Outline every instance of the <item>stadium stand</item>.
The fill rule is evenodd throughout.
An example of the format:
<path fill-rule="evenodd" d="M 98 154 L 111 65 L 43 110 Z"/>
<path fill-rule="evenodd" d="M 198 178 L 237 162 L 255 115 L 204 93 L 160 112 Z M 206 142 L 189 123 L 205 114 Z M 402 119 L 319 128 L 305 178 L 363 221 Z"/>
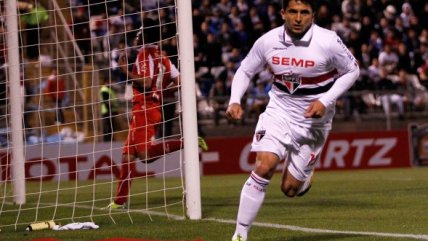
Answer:
<path fill-rule="evenodd" d="M 404 128 L 408 122 L 422 122 L 428 115 L 428 97 L 426 89 L 428 85 L 428 2 L 422 0 L 404 1 L 323 0 L 318 2 L 318 10 L 316 14 L 316 24 L 336 31 L 360 62 L 361 75 L 357 82 L 347 95 L 343 96 L 337 103 L 337 130 L 357 130 L 360 122 L 365 128 L 382 129 Z M 241 61 L 257 38 L 270 29 L 282 25 L 283 21 L 280 15 L 281 1 L 277 0 L 192 0 L 193 14 L 194 45 L 196 78 L 199 96 L 199 122 L 204 129 L 210 130 L 215 123 L 218 129 L 228 125 L 241 126 L 253 123 L 257 116 L 263 109 L 265 91 L 269 89 L 270 81 L 259 75 L 254 80 L 248 91 L 245 105 L 249 112 L 243 122 L 238 124 L 229 123 L 222 115 L 225 102 L 229 93 L 233 75 Z M 139 9 L 145 9 L 148 16 L 159 17 L 163 25 L 163 34 L 165 38 L 163 49 L 170 56 L 177 56 L 176 50 L 175 25 L 170 24 L 176 15 L 170 0 L 158 0 L 154 7 L 149 4 L 141 5 L 140 1 L 111 1 L 107 4 L 95 4 L 100 1 L 73 0 L 75 1 L 58 1 L 62 6 L 71 6 L 72 12 L 67 18 L 83 55 L 85 64 L 97 65 L 101 69 L 111 69 L 111 73 L 118 83 L 123 83 L 124 79 L 114 66 L 118 49 L 131 46 L 134 32 L 140 25 Z M 84 55 L 89 48 L 99 52 L 95 57 Z M 121 84 L 117 91 L 119 95 L 125 95 L 125 84 Z M 41 54 L 49 56 L 49 49 L 40 49 Z M 216 93 L 215 86 L 221 86 L 223 94 Z M 49 1 L 39 1 L 49 10 Z M 151 11 L 159 6 L 160 11 Z M 46 33 L 42 38 L 51 38 Z M 39 42 L 52 42 L 43 39 Z M 212 131 L 213 135 L 221 131 Z M 171 58 L 176 62 L 178 58 Z"/>

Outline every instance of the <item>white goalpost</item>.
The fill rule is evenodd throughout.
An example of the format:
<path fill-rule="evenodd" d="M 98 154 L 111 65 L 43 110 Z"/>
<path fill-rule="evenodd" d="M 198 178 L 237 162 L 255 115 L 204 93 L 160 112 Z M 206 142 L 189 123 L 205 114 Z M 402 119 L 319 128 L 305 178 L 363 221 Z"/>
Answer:
<path fill-rule="evenodd" d="M 5 56 L 0 55 L 0 229 L 4 232 L 8 230 L 24 230 L 30 223 L 52 220 L 57 223 L 80 222 L 104 220 L 106 216 L 114 223 L 126 220 L 132 223 L 136 217 L 151 220 L 153 215 L 178 218 L 201 219 L 200 175 L 193 48 L 193 37 L 191 1 L 156 0 L 151 6 L 144 6 L 138 1 L 101 1 L 66 0 L 0 1 L 0 54 L 4 50 Z M 170 92 L 166 87 L 164 97 L 161 101 L 162 120 L 155 135 L 147 145 L 156 145 L 161 153 L 154 162 L 146 163 L 139 160 L 127 166 L 128 174 L 125 179 L 132 181 L 126 198 L 126 208 L 119 210 L 104 209 L 119 195 L 122 161 L 122 150 L 128 135 L 132 118 L 132 80 L 119 69 L 118 56 L 127 55 L 130 71 L 134 70 L 139 47 L 134 46 L 134 39 L 144 17 L 157 20 L 161 36 L 159 50 L 179 69 L 181 81 L 177 92 Z M 168 140 L 180 141 L 182 149 L 170 152 Z"/>
<path fill-rule="evenodd" d="M 25 178 L 24 155 L 23 151 L 24 147 L 23 139 L 22 116 L 23 109 L 21 99 L 25 98 L 21 96 L 20 87 L 19 58 L 18 31 L 7 31 L 7 39 L 6 43 L 8 43 L 8 70 L 10 94 L 10 113 L 12 154 L 11 166 L 12 170 L 12 179 L 14 198 L 14 203 L 21 205 L 25 203 Z M 6 21 L 7 25 L 7 29 L 18 29 L 17 17 L 16 8 L 17 10 L 17 5 L 15 1 L 7 1 L 5 8 L 8 13 Z"/>

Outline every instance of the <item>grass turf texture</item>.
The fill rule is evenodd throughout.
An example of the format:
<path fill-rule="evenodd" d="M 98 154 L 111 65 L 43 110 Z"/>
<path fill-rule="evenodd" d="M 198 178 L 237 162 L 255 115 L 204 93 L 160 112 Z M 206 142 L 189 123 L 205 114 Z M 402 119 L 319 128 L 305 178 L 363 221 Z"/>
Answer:
<path fill-rule="evenodd" d="M 387 169 L 351 171 L 316 172 L 313 187 L 304 197 L 291 199 L 285 197 L 279 189 L 280 173 L 276 174 L 268 188 L 265 202 L 255 222 L 274 224 L 289 225 L 308 228 L 347 231 L 404 234 L 428 234 L 428 168 L 414 168 L 412 169 Z M 151 215 L 135 212 L 130 213 L 119 211 L 112 212 L 116 225 L 109 216 L 94 216 L 93 221 L 101 227 L 97 230 L 59 231 L 48 230 L 25 232 L 25 225 L 19 225 L 16 232 L 13 227 L 3 227 L 0 233 L 0 240 L 19 241 L 45 237 L 53 237 L 66 241 L 85 241 L 116 237 L 121 237 L 164 240 L 183 240 L 202 239 L 206 241 L 230 240 L 235 225 L 231 222 L 235 221 L 241 188 L 248 175 L 231 175 L 227 176 L 206 176 L 201 179 L 203 220 L 181 220 L 169 219 L 164 216 Z M 295 231 L 271 227 L 254 226 L 250 231 L 249 240 L 277 241 L 340 240 L 354 241 L 361 240 L 416 240 L 409 238 L 383 237 L 366 235 Z M 182 215 L 181 196 L 180 191 L 173 188 L 173 192 L 164 199 L 161 192 L 150 193 L 149 197 L 133 197 L 131 207 L 138 209 L 148 207 L 157 212 L 165 212 L 165 204 L 169 214 Z M 103 215 L 109 212 L 90 209 L 92 203 L 85 203 L 82 208 L 72 208 L 65 206 L 56 212 L 59 217 L 70 213 Z M 94 203 L 97 208 L 107 205 L 111 189 L 110 184 L 96 186 L 95 198 L 104 199 Z M 7 212 L 0 215 L 0 224 L 14 223 L 16 214 Z M 79 189 L 78 199 L 85 197 L 90 200 L 93 194 L 92 187 Z M 75 198 L 73 189 L 67 195 L 65 191 L 58 203 L 66 203 Z M 149 185 L 153 190 L 162 185 L 159 179 L 149 179 Z M 39 219 L 52 217 L 52 213 L 44 214 L 50 208 L 43 208 L 38 212 Z M 34 212 L 26 214 L 24 210 L 20 215 L 23 219 L 34 220 Z M 132 189 L 146 188 L 146 183 L 136 181 Z M 36 191 L 40 187 L 35 183 L 30 183 L 27 192 Z M 181 180 L 170 179 L 172 188 L 179 185 Z M 31 206 L 35 198 L 29 198 L 26 206 Z M 74 222 L 90 221 L 89 217 L 85 219 Z M 64 225 L 72 220 L 61 220 Z M 5 209 L 17 207 L 6 205 Z M 72 187 L 76 183 L 66 183 Z M 132 217 L 133 223 L 130 222 L 129 215 Z M 50 199 L 47 194 L 43 199 Z M 218 222 L 225 219 L 226 223 Z M 51 204 L 56 200 L 49 200 Z"/>

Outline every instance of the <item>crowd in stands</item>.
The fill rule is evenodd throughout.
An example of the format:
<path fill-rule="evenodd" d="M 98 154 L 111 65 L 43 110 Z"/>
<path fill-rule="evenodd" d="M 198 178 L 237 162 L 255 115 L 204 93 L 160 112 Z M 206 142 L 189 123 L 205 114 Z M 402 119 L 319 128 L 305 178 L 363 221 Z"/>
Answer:
<path fill-rule="evenodd" d="M 318 8 L 315 18 L 318 25 L 335 31 L 358 59 L 361 70 L 361 76 L 351 90 L 362 94 L 344 96 L 338 102 L 338 108 L 344 112 L 345 118 L 351 118 L 355 112 L 364 113 L 376 107 L 382 108 L 386 115 L 390 115 L 392 110 L 397 110 L 399 119 L 404 119 L 406 110 L 425 110 L 428 102 L 428 95 L 426 89 L 428 85 L 428 2 L 421 0 L 384 0 L 380 1 L 368 0 L 318 1 Z M 194 0 L 192 3 L 196 81 L 201 99 L 208 98 L 207 102 L 199 106 L 201 112 L 213 112 L 217 124 L 226 106 L 234 73 L 256 39 L 269 30 L 284 24 L 280 14 L 281 0 Z M 142 7 L 131 1 L 121 8 L 111 7 L 112 13 L 107 12 L 110 17 L 105 22 L 105 6 L 101 6 L 100 17 L 96 22 L 92 18 L 90 29 L 93 38 L 98 39 L 101 35 L 109 38 L 100 38 L 98 49 L 111 49 L 113 59 L 112 63 L 114 68 L 115 49 L 132 45 L 133 30 L 140 26 L 140 15 L 134 14 L 141 8 L 145 10 L 145 15 L 160 18 L 164 36 L 163 48 L 169 56 L 177 56 L 175 32 L 175 13 L 172 0 L 143 1 Z M 273 74 L 267 69 L 255 77 L 249 89 L 245 104 L 249 114 L 259 114 L 264 109 Z M 116 33 L 125 31 L 125 40 Z"/>
<path fill-rule="evenodd" d="M 315 18 L 318 25 L 335 31 L 357 58 L 361 69 L 361 76 L 351 90 L 352 94 L 342 97 L 338 102 L 338 109 L 344 112 L 345 118 L 352 118 L 354 113 L 364 113 L 374 108 L 382 108 L 386 115 L 390 115 L 392 110 L 397 111 L 399 119 L 404 119 L 408 110 L 427 110 L 428 96 L 426 89 L 428 85 L 428 2 L 424 0 L 343 0 L 319 0 Z M 211 112 L 218 124 L 226 107 L 234 73 L 256 39 L 271 29 L 284 24 L 280 13 L 282 0 L 192 0 L 193 33 L 196 78 L 200 100 L 207 100 L 199 106 L 199 112 Z M 94 62 L 101 63 L 112 69 L 114 78 L 119 82 L 126 80 L 117 67 L 117 59 L 120 52 L 131 48 L 136 31 L 141 25 L 141 17 L 151 17 L 159 19 L 162 25 L 163 42 L 162 49 L 177 64 L 176 12 L 174 0 L 116 1 L 103 1 L 73 0 L 72 5 L 73 15 L 69 24 L 71 29 L 87 63 Z M 254 78 L 248 92 L 245 105 L 249 115 L 261 113 L 266 105 L 267 95 L 271 85 L 272 73 L 267 69 Z M 93 55 L 94 51 L 101 54 Z"/>
<path fill-rule="evenodd" d="M 428 2 L 420 0 L 399 1 L 347 0 L 341 1 L 326 0 L 318 2 L 318 10 L 315 17 L 318 25 L 335 31 L 358 59 L 361 70 L 361 76 L 351 91 L 358 91 L 365 94 L 345 96 L 338 101 L 338 107 L 343 110 L 346 118 L 351 118 L 355 112 L 364 113 L 377 106 L 382 107 L 386 115 L 391 115 L 391 108 L 397 109 L 399 119 L 405 118 L 405 111 L 409 109 L 416 110 L 423 110 L 427 107 L 428 97 L 426 89 L 428 85 Z M 193 2 L 193 22 L 196 63 L 196 70 L 199 75 L 198 82 L 203 96 L 213 97 L 209 90 L 214 87 L 223 86 L 224 92 L 229 93 L 233 74 L 242 59 L 259 36 L 273 28 L 282 25 L 283 21 L 280 15 L 281 1 L 258 0 L 254 1 L 240 0 L 201 0 Z M 260 113 L 266 103 L 262 101 L 270 87 L 271 73 L 267 70 L 255 78 L 248 92 L 247 105 L 250 112 Z M 222 86 L 217 82 L 222 81 Z"/>

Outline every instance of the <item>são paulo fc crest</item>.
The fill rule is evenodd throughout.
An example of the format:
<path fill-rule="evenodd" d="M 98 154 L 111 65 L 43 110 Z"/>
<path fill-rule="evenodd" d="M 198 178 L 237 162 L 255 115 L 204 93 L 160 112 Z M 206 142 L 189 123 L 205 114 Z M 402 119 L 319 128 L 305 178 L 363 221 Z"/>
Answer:
<path fill-rule="evenodd" d="M 264 130 L 258 130 L 255 135 L 257 141 L 260 141 L 265 135 L 266 131 Z"/>
<path fill-rule="evenodd" d="M 292 93 L 299 87 L 301 83 L 301 79 L 298 75 L 294 74 L 290 71 L 291 72 L 285 73 L 282 76 L 281 82 L 288 90 L 290 94 L 294 94 Z"/>

